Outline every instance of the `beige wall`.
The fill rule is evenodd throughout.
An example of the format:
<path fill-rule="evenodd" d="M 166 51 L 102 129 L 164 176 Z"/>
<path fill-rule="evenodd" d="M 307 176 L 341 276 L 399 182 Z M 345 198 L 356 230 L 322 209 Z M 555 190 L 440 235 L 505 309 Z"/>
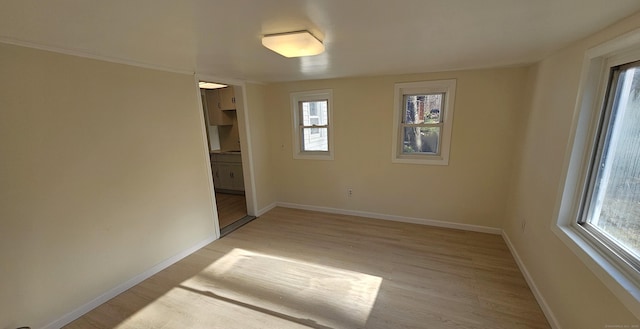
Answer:
<path fill-rule="evenodd" d="M 584 50 L 640 25 L 639 14 L 528 67 L 376 77 L 245 85 L 258 211 L 276 202 L 283 202 L 503 228 L 563 328 L 601 328 L 608 324 L 634 324 L 637 320 L 550 230 L 576 96 Z M 206 147 L 193 76 L 161 72 L 0 44 L 0 321 L 0 328 L 30 325 L 37 328 L 61 316 L 190 246 L 213 236 L 213 208 L 209 188 Z M 393 128 L 393 83 L 457 78 L 456 106 L 449 166 L 428 166 L 390 163 Z M 293 160 L 290 92 L 333 88 L 335 155 L 334 161 Z M 347 198 L 346 188 L 353 188 L 353 198 Z"/>
<path fill-rule="evenodd" d="M 271 136 L 274 134 L 273 127 L 269 126 L 270 117 L 273 115 L 265 105 L 265 85 L 248 83 L 245 86 L 245 92 L 247 104 L 246 109 L 249 120 L 249 132 L 251 140 L 251 153 L 253 164 L 256 193 L 256 211 L 262 210 L 268 207 L 276 201 L 276 185 L 278 182 L 274 179 L 272 163 L 272 140 Z"/>
<path fill-rule="evenodd" d="M 640 26 L 640 15 L 635 15 L 595 35 L 577 43 L 547 58 L 534 68 L 530 77 L 533 93 L 522 131 L 518 164 L 514 177 L 507 219 L 504 225 L 505 232 L 513 243 L 522 260 L 562 328 L 603 328 L 607 325 L 628 325 L 640 323 L 560 240 L 551 232 L 551 226 L 555 224 L 555 210 L 573 115 L 584 54 L 587 49 L 632 29 Z M 526 224 L 524 232 L 521 225 L 524 220 Z"/>
<path fill-rule="evenodd" d="M 0 45 L 0 328 L 9 328 L 27 324 L 38 329 L 140 273 L 186 249 L 213 236 L 213 213 L 206 164 L 208 160 L 193 76 L 161 72 L 1 44 Z"/>
<path fill-rule="evenodd" d="M 266 87 L 272 143 L 271 148 L 278 201 L 307 205 L 327 207 L 491 227 L 500 227 L 504 217 L 505 200 L 512 166 L 515 130 L 513 126 L 519 119 L 527 73 L 526 67 L 505 69 L 450 72 L 442 73 L 312 81 L 272 84 Z M 457 78 L 457 86 L 450 161 L 449 166 L 432 166 L 391 163 L 392 134 L 396 133 L 393 124 L 394 83 Z M 333 88 L 333 115 L 335 146 L 335 161 L 306 160 L 294 160 L 292 154 L 292 134 L 290 92 Z M 346 192 L 347 187 L 353 188 L 353 197 L 349 199 Z"/>

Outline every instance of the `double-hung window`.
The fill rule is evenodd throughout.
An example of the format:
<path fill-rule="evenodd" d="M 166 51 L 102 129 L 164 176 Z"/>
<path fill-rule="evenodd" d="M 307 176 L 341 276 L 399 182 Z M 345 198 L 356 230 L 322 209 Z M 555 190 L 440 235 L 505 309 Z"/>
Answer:
<path fill-rule="evenodd" d="M 332 107 L 332 90 L 319 90 L 315 91 L 298 92 L 291 94 L 293 126 L 293 156 L 297 159 L 318 159 L 329 160 L 333 159 L 333 143 L 331 121 L 332 117 L 331 113 Z"/>
<path fill-rule="evenodd" d="M 393 146 L 392 161 L 398 163 L 411 163 L 441 165 L 448 165 L 448 163 L 452 128 L 456 80 L 439 80 L 437 81 L 430 81 L 406 83 L 399 83 L 395 85 L 395 101 L 394 124 L 395 136 Z"/>

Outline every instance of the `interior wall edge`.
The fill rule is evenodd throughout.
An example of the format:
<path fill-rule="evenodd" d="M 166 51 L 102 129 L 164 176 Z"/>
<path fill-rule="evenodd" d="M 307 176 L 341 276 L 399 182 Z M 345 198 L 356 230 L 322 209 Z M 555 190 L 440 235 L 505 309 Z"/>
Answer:
<path fill-rule="evenodd" d="M 537 301 L 549 323 L 553 329 L 562 329 L 554 313 L 541 292 L 538 288 L 532 276 L 529 272 L 527 268 L 522 260 L 519 255 L 515 246 L 511 241 L 506 231 L 503 230 L 501 234 L 507 246 L 517 265 L 524 277 L 529 287 Z"/>
<path fill-rule="evenodd" d="M 219 216 L 215 196 L 215 190 L 213 182 L 213 174 L 210 159 L 210 152 L 208 144 L 207 120 L 204 115 L 199 115 L 200 123 L 200 129 L 203 145 L 203 154 L 205 154 L 204 161 L 205 166 L 207 169 L 207 175 L 209 195 L 209 202 L 213 212 L 214 240 L 220 238 L 220 229 Z M 198 104 L 198 109 L 204 110 L 204 105 L 200 96 L 199 80 L 197 74 L 194 74 L 194 90 L 196 93 L 196 97 Z"/>
<path fill-rule="evenodd" d="M 274 208 L 278 206 L 277 202 L 275 202 L 268 205 L 263 208 L 259 209 L 256 214 L 256 217 L 262 216 L 263 215 Z"/>
<path fill-rule="evenodd" d="M 193 75 L 195 70 L 183 68 L 170 67 L 154 64 L 146 63 L 124 58 L 120 58 L 89 53 L 84 51 L 39 44 L 1 36 L 0 37 L 0 43 L 2 43 L 29 48 L 46 51 L 73 56 L 120 64 L 172 73 Z"/>
<path fill-rule="evenodd" d="M 83 305 L 68 313 L 56 320 L 46 325 L 41 329 L 58 329 L 77 319 L 83 315 L 111 299 L 145 280 L 195 252 L 218 239 L 215 235 L 210 235 L 209 237 L 199 242 L 177 254 L 159 263 L 145 271 L 126 281 L 113 288 Z"/>
<path fill-rule="evenodd" d="M 276 206 L 287 208 L 315 211 L 329 213 L 354 216 L 409 223 L 430 226 L 454 229 L 498 235 L 502 234 L 502 229 L 493 227 L 484 226 L 442 221 L 423 218 L 408 217 L 395 215 L 377 213 L 364 211 L 333 208 L 320 206 L 308 205 L 284 202 L 276 202 Z"/>

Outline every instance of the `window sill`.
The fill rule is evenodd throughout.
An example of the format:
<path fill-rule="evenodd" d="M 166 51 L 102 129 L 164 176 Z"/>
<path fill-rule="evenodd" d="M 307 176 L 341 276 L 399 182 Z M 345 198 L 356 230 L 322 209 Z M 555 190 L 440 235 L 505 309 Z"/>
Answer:
<path fill-rule="evenodd" d="M 606 256 L 601 253 L 591 242 L 584 238 L 582 233 L 576 228 L 569 225 L 557 224 L 559 225 L 552 225 L 551 229 L 555 234 L 589 269 L 636 317 L 640 318 L 640 290 L 638 283 Z"/>
<path fill-rule="evenodd" d="M 402 156 L 394 156 L 392 159 L 392 163 L 410 164 L 429 165 L 435 165 L 448 166 L 448 159 L 441 156 L 418 156 L 404 155 Z"/>
<path fill-rule="evenodd" d="M 294 159 L 311 160 L 334 160 L 334 158 L 333 153 L 307 152 L 309 153 L 295 153 L 293 157 Z"/>

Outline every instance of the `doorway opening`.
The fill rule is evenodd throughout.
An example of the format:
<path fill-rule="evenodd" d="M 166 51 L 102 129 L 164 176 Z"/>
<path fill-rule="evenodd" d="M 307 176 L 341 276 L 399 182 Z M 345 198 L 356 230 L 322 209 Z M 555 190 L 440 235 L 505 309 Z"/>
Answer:
<path fill-rule="evenodd" d="M 243 162 L 242 149 L 240 139 L 240 130 L 238 118 L 238 111 L 243 107 L 241 100 L 242 90 L 241 86 L 235 86 L 201 81 L 199 84 L 203 107 L 215 195 L 220 231 L 220 235 L 224 236 L 255 218 L 256 217 L 248 215 L 245 191 L 244 171 L 247 166 Z"/>

